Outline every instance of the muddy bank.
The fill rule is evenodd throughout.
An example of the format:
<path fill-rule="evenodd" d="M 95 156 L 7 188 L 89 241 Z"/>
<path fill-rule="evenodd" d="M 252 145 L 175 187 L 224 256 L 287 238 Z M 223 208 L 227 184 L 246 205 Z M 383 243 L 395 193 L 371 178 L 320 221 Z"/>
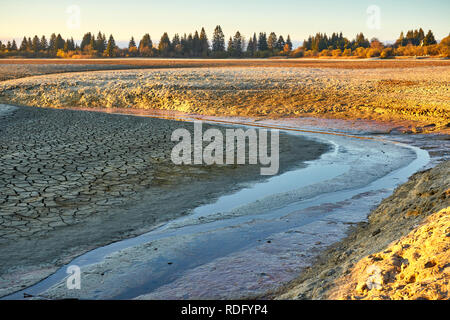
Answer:
<path fill-rule="evenodd" d="M 34 106 L 59 107 L 157 109 L 216 116 L 231 116 L 267 118 L 294 117 L 316 117 L 320 118 L 365 120 L 395 123 L 406 127 L 405 131 L 412 133 L 423 132 L 446 132 L 450 130 L 448 116 L 450 110 L 448 89 L 449 75 L 449 66 L 427 66 L 411 68 L 371 69 L 359 69 L 351 62 L 346 63 L 354 68 L 286 68 L 276 67 L 254 68 L 247 67 L 231 68 L 211 68 L 103 71 L 46 75 L 0 82 L 0 101 L 9 101 Z"/>
<path fill-rule="evenodd" d="M 407 178 L 428 162 L 427 152 L 385 141 L 361 139 L 338 135 L 325 135 L 311 133 L 312 137 L 324 139 L 334 146 L 333 150 L 312 163 L 306 168 L 290 171 L 271 180 L 220 198 L 216 203 L 196 208 L 191 215 L 178 218 L 146 234 L 91 251 L 73 260 L 44 281 L 23 292 L 52 299 L 71 298 L 94 299 L 128 299 L 137 297 L 145 299 L 226 299 L 247 297 L 263 293 L 295 278 L 302 269 L 310 264 L 315 256 L 328 246 L 344 237 L 349 225 L 365 220 L 371 208 L 391 193 L 391 188 Z M 80 266 L 84 284 L 80 290 L 68 290 L 65 284 L 66 268 L 73 264 Z M 259 192 L 257 198 L 251 195 L 251 191 L 262 191 L 269 182 L 271 193 Z M 239 204 L 232 200 L 246 200 Z M 285 176 L 283 181 L 274 181 Z M 8 298 L 19 298 L 20 294 Z"/>
<path fill-rule="evenodd" d="M 305 270 L 297 279 L 268 297 L 282 299 L 376 298 L 448 298 L 448 257 L 445 253 L 449 228 L 448 211 L 439 211 L 450 206 L 450 161 L 446 161 L 430 169 L 414 174 L 407 182 L 396 189 L 393 195 L 385 199 L 370 215 L 367 223 L 360 223 L 350 232 L 347 238 L 327 249 L 313 265 Z M 428 267 L 436 267 L 434 277 L 430 277 L 420 285 L 421 276 L 417 274 L 417 285 L 416 278 L 400 279 L 407 274 L 409 264 L 413 266 L 419 264 L 421 258 L 432 262 Z M 378 264 L 381 271 L 383 289 L 372 291 L 365 285 L 368 278 L 373 272 L 368 272 L 367 267 Z M 439 244 L 443 251 L 436 255 L 427 253 L 427 241 L 435 237 L 434 245 Z M 407 248 L 414 248 L 415 254 L 407 264 Z M 427 216 L 431 216 L 419 230 L 418 228 Z M 429 237 L 420 237 L 422 232 L 428 232 Z M 433 259 L 441 261 L 433 263 Z M 398 240 L 407 235 L 405 239 Z"/>
<path fill-rule="evenodd" d="M 191 123 L 89 112 L 21 107 L 0 117 L 0 145 L 2 152 L 0 158 L 0 294 L 4 295 L 30 285 L 47 276 L 71 258 L 96 247 L 148 231 L 166 221 L 189 213 L 195 207 L 213 201 L 223 194 L 229 193 L 262 179 L 259 165 L 205 166 L 174 166 L 170 159 L 170 153 L 174 144 L 170 139 L 172 131 L 178 128 L 185 128 L 192 133 L 193 127 Z M 304 166 L 304 161 L 314 160 L 330 148 L 325 144 L 299 137 L 280 134 L 280 174 L 294 168 Z M 225 126 L 213 125 L 223 131 Z M 204 123 L 204 129 L 213 127 Z"/>

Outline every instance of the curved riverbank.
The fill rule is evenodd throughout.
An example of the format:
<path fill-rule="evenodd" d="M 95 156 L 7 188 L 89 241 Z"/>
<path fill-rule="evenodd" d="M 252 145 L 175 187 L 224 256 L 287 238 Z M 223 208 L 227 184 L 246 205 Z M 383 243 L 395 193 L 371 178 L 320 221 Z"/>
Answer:
<path fill-rule="evenodd" d="M 387 198 L 371 213 L 367 222 L 356 225 L 346 238 L 327 249 L 321 256 L 294 281 L 267 297 L 281 299 L 449 299 L 449 236 L 450 224 L 449 217 L 450 195 L 450 161 L 446 161 L 430 169 L 414 174 L 408 182 L 397 188 L 391 197 Z"/>
<path fill-rule="evenodd" d="M 31 285 L 47 276 L 76 256 L 100 246 L 147 232 L 166 221 L 189 213 L 193 208 L 213 201 L 221 195 L 230 193 L 267 178 L 260 176 L 260 165 L 230 166 L 175 166 L 169 158 L 173 144 L 170 140 L 171 133 L 178 128 L 194 129 L 191 123 L 89 112 L 21 107 L 14 109 L 8 108 L 8 112 L 0 117 L 0 145 L 2 149 L 0 175 L 0 188 L 2 197 L 0 201 L 0 294 L 4 295 Z M 313 140 L 281 134 L 280 139 L 280 173 L 304 166 L 306 161 L 315 159 L 328 150 L 329 146 Z M 224 130 L 224 126 L 214 125 L 217 129 Z M 205 129 L 212 126 L 205 124 Z"/>
<path fill-rule="evenodd" d="M 342 172 L 338 172 L 327 179 L 278 194 L 286 200 L 278 203 L 279 210 L 274 210 L 277 202 L 257 200 L 218 215 L 210 206 L 209 210 L 175 220 L 161 228 L 142 236 L 95 250 L 71 262 L 81 266 L 85 284 L 79 292 L 68 292 L 64 285 L 65 267 L 52 277 L 33 288 L 27 289 L 27 293 L 40 294 L 50 298 L 75 297 L 104 299 L 109 298 L 132 298 L 144 293 L 152 292 L 143 298 L 233 298 L 259 294 L 293 278 L 327 246 L 343 237 L 349 225 L 365 219 L 371 207 L 391 192 L 388 186 L 396 185 L 428 161 L 425 157 L 414 160 L 413 153 L 402 146 L 382 141 L 350 138 L 336 135 L 325 139 L 334 141 L 335 150 L 323 156 L 317 165 L 323 169 L 335 162 L 346 160 L 347 164 Z M 324 190 L 319 197 L 315 197 L 311 190 Z M 253 214 L 245 210 L 247 205 L 252 205 Z M 359 170 L 360 181 L 354 180 Z M 366 161 L 360 162 L 363 155 Z"/>

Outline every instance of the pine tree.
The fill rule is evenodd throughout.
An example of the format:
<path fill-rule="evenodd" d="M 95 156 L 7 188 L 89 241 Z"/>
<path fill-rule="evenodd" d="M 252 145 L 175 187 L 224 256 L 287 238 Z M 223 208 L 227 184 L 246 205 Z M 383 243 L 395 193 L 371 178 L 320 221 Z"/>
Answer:
<path fill-rule="evenodd" d="M 53 33 L 50 38 L 49 43 L 49 50 L 52 54 L 56 54 L 56 35 L 57 34 Z"/>
<path fill-rule="evenodd" d="M 193 51 L 194 49 L 193 38 L 192 33 L 190 33 L 187 38 L 186 41 L 186 46 L 185 55 L 190 56 L 190 57 L 194 55 Z"/>
<path fill-rule="evenodd" d="M 256 33 L 254 33 L 252 42 L 253 46 L 253 52 L 255 55 L 258 49 L 258 42 L 257 38 Z"/>
<path fill-rule="evenodd" d="M 277 37 L 275 33 L 273 32 L 271 32 L 269 36 L 267 41 L 268 47 L 269 50 L 274 51 L 276 50 L 277 42 Z"/>
<path fill-rule="evenodd" d="M 261 32 L 259 35 L 258 42 L 258 51 L 264 51 L 268 50 L 267 38 L 266 33 Z"/>
<path fill-rule="evenodd" d="M 425 37 L 424 31 L 421 27 L 418 32 L 418 34 L 417 45 L 421 45 Z"/>
<path fill-rule="evenodd" d="M 215 29 L 213 34 L 212 45 L 212 51 L 215 53 L 221 53 L 225 51 L 225 37 L 220 26 L 221 25 L 217 25 Z"/>
<path fill-rule="evenodd" d="M 11 49 L 13 51 L 17 51 L 17 45 L 15 40 L 13 38 L 12 42 L 10 50 Z"/>
<path fill-rule="evenodd" d="M 358 48 L 359 47 L 367 48 L 371 45 L 370 44 L 369 40 L 364 37 L 363 33 L 358 33 L 356 37 L 354 43 L 354 49 Z"/>
<path fill-rule="evenodd" d="M 243 50 L 242 45 L 243 47 L 243 39 L 239 31 L 237 31 L 233 38 L 232 42 L 233 50 L 233 56 L 237 57 L 241 57 L 242 55 Z"/>
<path fill-rule="evenodd" d="M 113 35 L 110 35 L 104 54 L 107 57 L 113 57 L 115 56 L 115 52 L 116 46 L 115 41 L 113 37 Z"/>
<path fill-rule="evenodd" d="M 27 49 L 28 51 L 32 51 L 33 50 L 32 47 L 32 41 L 31 37 L 29 37 L 27 43 Z"/>
<path fill-rule="evenodd" d="M 251 36 L 248 42 L 246 51 L 247 55 L 252 57 L 254 55 L 253 44 L 253 40 Z"/>
<path fill-rule="evenodd" d="M 285 43 L 284 39 L 282 35 L 280 35 L 277 41 L 276 46 L 276 50 L 281 51 L 283 50 Z"/>
<path fill-rule="evenodd" d="M 44 34 L 41 38 L 40 43 L 41 41 L 40 45 L 42 49 L 43 50 L 47 50 L 48 48 L 48 43 L 46 38 Z"/>
<path fill-rule="evenodd" d="M 56 38 L 56 51 L 60 50 L 58 49 L 63 49 L 65 44 L 65 42 L 63 38 L 62 38 L 60 34 L 58 34 Z"/>
<path fill-rule="evenodd" d="M 195 57 L 200 56 L 201 52 L 200 39 L 199 35 L 197 31 L 195 31 L 193 38 L 193 53 Z"/>
<path fill-rule="evenodd" d="M 433 34 L 431 30 L 430 29 L 426 35 L 423 40 L 423 44 L 424 46 L 433 45 L 437 43 Z"/>
<path fill-rule="evenodd" d="M 98 52 L 98 54 L 102 55 L 106 48 L 107 44 L 106 40 L 106 36 L 99 31 L 97 35 L 97 37 L 95 41 L 95 47 Z"/>
<path fill-rule="evenodd" d="M 90 32 L 85 34 L 84 35 L 81 42 L 80 47 L 81 50 L 83 51 L 87 45 L 88 45 L 92 42 L 91 41 L 92 36 Z"/>
<path fill-rule="evenodd" d="M 204 28 L 202 27 L 200 34 L 200 48 L 201 56 L 205 57 L 208 56 L 209 48 L 209 44 L 207 36 Z"/>
<path fill-rule="evenodd" d="M 93 33 L 90 39 L 89 46 L 91 49 L 92 50 L 97 50 L 97 47 L 95 39 L 93 35 Z"/>
<path fill-rule="evenodd" d="M 39 52 L 41 49 L 41 44 L 40 40 L 37 35 L 35 35 L 32 41 L 32 50 L 35 52 Z"/>
<path fill-rule="evenodd" d="M 28 41 L 26 37 L 24 37 L 20 46 L 19 50 L 23 52 L 25 52 L 27 50 L 28 46 Z"/>
<path fill-rule="evenodd" d="M 233 43 L 232 37 L 230 37 L 227 43 L 227 52 L 229 56 L 234 56 L 234 52 Z"/>
<path fill-rule="evenodd" d="M 286 44 L 287 44 L 289 48 L 289 51 L 292 51 L 293 47 L 292 41 L 291 40 L 290 35 L 288 35 L 286 41 L 285 45 Z"/>
<path fill-rule="evenodd" d="M 128 45 L 128 49 L 136 47 L 136 43 L 135 42 L 134 37 L 131 37 L 131 38 Z"/>

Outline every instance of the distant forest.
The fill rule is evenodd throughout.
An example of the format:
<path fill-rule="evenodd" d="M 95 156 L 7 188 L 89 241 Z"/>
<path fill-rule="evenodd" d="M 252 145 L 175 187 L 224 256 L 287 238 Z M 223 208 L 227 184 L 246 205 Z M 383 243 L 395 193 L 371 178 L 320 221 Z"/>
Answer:
<path fill-rule="evenodd" d="M 85 34 L 80 44 L 75 43 L 74 39 L 63 39 L 60 34 L 52 34 L 48 40 L 45 36 L 24 37 L 19 47 L 14 40 L 6 43 L 0 42 L 0 57 L 23 57 L 34 58 L 57 57 L 61 58 L 132 57 L 215 58 L 264 58 L 277 56 L 294 57 L 348 57 L 369 58 L 374 57 L 387 58 L 395 56 L 433 56 L 450 57 L 450 34 L 438 44 L 431 30 L 426 33 L 421 29 L 408 31 L 406 35 L 402 32 L 394 44 L 386 45 L 375 38 L 368 40 L 361 32 L 351 41 L 340 33 L 334 33 L 330 36 L 324 33 L 319 33 L 304 40 L 302 46 L 294 48 L 289 35 L 285 38 L 272 32 L 268 35 L 264 31 L 258 34 L 254 33 L 248 40 L 238 31 L 231 37 L 227 41 L 221 27 L 217 26 L 214 31 L 210 42 L 203 27 L 201 31 L 182 35 L 176 34 L 171 39 L 166 32 L 162 36 L 156 46 L 147 32 L 137 44 L 133 36 L 130 40 L 127 48 L 118 48 L 112 34 L 107 38 L 103 32 Z"/>

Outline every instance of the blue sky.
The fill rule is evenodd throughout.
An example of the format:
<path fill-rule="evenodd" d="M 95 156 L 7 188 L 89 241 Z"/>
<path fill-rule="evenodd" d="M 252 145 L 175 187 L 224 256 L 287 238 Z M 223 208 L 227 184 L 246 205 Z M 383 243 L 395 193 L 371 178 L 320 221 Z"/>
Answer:
<path fill-rule="evenodd" d="M 331 33 L 335 31 L 342 31 L 346 37 L 353 38 L 356 33 L 362 31 L 368 38 L 377 37 L 383 41 L 395 40 L 401 31 L 422 27 L 426 31 L 432 28 L 437 39 L 441 39 L 450 33 L 450 0 L 397 0 L 393 1 L 373 0 L 342 1 L 322 0 L 309 1 L 297 0 L 228 0 L 224 1 L 206 0 L 168 0 L 164 1 L 148 0 L 99 0 L 95 1 L 79 0 L 41 1 L 21 0 L 8 1 L 0 0 L 0 39 L 5 40 L 14 38 L 21 39 L 24 35 L 31 36 L 35 34 L 48 36 L 53 32 L 60 33 L 64 38 L 72 37 L 78 41 L 86 31 L 97 32 L 101 30 L 108 35 L 112 33 L 118 41 L 127 41 L 132 35 L 138 40 L 147 31 L 156 42 L 165 30 L 171 36 L 175 33 L 191 32 L 204 26 L 210 38 L 215 25 L 220 24 L 227 38 L 238 30 L 247 37 L 255 32 L 265 31 L 285 35 L 290 34 L 293 40 L 302 40 L 310 34 L 321 32 Z M 366 10 L 371 5 L 377 5 L 380 9 L 380 29 L 368 28 Z M 70 5 L 77 5 L 81 10 L 79 27 L 70 29 L 66 23 L 70 16 L 66 11 Z"/>

